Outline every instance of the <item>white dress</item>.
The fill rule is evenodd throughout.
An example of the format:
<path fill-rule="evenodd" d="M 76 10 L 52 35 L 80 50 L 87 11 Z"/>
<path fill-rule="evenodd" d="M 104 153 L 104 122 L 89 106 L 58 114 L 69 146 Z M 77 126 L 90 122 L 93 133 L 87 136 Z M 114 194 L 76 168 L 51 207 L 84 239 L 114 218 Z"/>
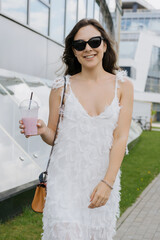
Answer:
<path fill-rule="evenodd" d="M 70 86 L 70 76 L 67 74 L 67 85 L 70 89 L 66 94 L 66 98 L 65 107 L 63 111 L 63 120 L 60 121 L 58 135 L 54 148 L 51 162 L 48 171 L 47 194 L 45 206 L 43 214 L 43 227 L 42 240 L 112 240 L 116 232 L 116 221 L 120 213 L 119 209 L 120 193 L 120 179 L 121 171 L 119 170 L 112 190 L 109 199 L 105 205 L 97 208 L 88 208 L 90 201 L 90 196 L 93 190 L 105 175 L 109 162 L 109 154 L 113 140 L 113 132 L 117 124 L 120 110 L 122 106 L 120 106 L 117 94 L 118 80 L 124 81 L 123 77 L 126 73 L 122 71 L 116 73 L 115 92 L 115 96 L 111 104 L 106 106 L 104 111 L 97 116 L 90 116 L 80 103 L 74 94 Z M 64 82 L 63 78 L 59 78 L 54 81 L 53 88 L 58 88 L 63 86 Z"/>

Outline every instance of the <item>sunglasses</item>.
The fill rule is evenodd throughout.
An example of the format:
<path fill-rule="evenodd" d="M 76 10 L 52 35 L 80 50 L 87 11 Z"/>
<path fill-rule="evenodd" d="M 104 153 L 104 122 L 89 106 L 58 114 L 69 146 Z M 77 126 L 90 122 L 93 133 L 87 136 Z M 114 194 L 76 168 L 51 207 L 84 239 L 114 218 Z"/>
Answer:
<path fill-rule="evenodd" d="M 74 40 L 72 44 L 72 45 L 77 51 L 81 51 L 85 49 L 86 47 L 87 42 L 91 48 L 98 48 L 101 44 L 102 40 L 103 40 L 105 39 L 101 36 L 95 36 L 97 37 L 93 37 L 87 41 L 81 40 Z"/>

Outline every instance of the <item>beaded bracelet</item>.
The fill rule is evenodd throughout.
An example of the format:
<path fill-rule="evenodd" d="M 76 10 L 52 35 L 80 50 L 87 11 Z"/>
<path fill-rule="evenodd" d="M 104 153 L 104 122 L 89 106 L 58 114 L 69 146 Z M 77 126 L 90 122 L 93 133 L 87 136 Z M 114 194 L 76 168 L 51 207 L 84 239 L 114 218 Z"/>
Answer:
<path fill-rule="evenodd" d="M 103 180 L 100 180 L 103 182 L 112 189 L 114 188 L 107 182 L 108 181 Z"/>

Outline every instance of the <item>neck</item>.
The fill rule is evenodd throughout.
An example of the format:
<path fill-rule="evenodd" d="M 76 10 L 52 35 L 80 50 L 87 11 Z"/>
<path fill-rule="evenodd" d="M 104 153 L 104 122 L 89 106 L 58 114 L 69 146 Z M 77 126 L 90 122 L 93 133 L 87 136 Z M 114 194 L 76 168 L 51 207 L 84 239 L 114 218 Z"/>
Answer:
<path fill-rule="evenodd" d="M 91 81 L 96 81 L 102 77 L 106 71 L 102 68 L 104 67 L 98 68 L 88 69 L 87 67 L 87 69 L 82 67 L 81 76 L 83 76 L 83 80 L 84 78 L 86 82 L 86 80 L 88 81 L 93 80 Z"/>

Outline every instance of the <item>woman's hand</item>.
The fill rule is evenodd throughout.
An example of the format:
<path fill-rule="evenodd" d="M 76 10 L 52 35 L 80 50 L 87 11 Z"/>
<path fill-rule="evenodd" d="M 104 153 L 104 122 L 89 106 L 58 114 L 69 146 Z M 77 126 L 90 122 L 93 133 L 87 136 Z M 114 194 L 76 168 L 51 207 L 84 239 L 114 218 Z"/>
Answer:
<path fill-rule="evenodd" d="M 89 206 L 88 207 L 88 208 L 92 208 L 99 207 L 105 205 L 109 198 L 111 191 L 111 190 L 105 183 L 101 182 L 94 188 L 94 189 L 90 197 L 90 202 L 91 202 Z"/>
<path fill-rule="evenodd" d="M 46 126 L 46 125 L 43 120 L 39 119 L 37 121 L 37 135 L 45 134 L 43 133 L 45 132 L 47 127 Z M 20 125 L 19 128 L 23 130 L 19 131 L 22 133 L 20 134 L 25 134 L 25 127 L 22 120 L 19 121 Z M 26 135 L 26 139 L 27 138 L 31 136 L 33 135 Z"/>

